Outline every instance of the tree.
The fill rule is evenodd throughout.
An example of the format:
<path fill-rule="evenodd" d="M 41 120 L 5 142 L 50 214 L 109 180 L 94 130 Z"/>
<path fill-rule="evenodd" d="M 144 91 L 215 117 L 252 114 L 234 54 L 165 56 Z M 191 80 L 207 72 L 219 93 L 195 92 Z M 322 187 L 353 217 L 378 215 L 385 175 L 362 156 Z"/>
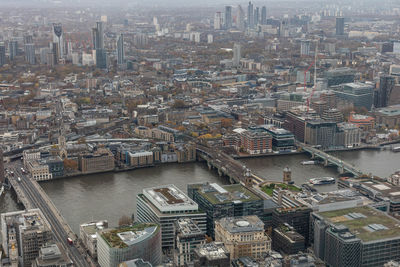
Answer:
<path fill-rule="evenodd" d="M 132 225 L 133 222 L 131 218 L 125 215 L 124 215 L 119 219 L 118 224 L 120 226 L 125 226 Z"/>
<path fill-rule="evenodd" d="M 232 119 L 228 118 L 225 118 L 221 119 L 221 126 L 224 128 L 228 128 L 232 126 Z"/>

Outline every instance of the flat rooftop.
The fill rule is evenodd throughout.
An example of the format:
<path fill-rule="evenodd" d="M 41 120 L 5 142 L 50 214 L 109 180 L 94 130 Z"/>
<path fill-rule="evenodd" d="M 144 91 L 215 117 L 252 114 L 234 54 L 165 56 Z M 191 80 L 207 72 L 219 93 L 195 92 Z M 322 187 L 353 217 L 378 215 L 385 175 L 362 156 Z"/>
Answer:
<path fill-rule="evenodd" d="M 214 184 L 201 185 L 199 192 L 206 199 L 213 204 L 223 204 L 232 202 L 236 202 L 238 203 L 243 202 L 258 201 L 258 200 L 262 201 L 262 199 L 256 195 L 240 184 L 227 185 L 221 186 Z"/>
<path fill-rule="evenodd" d="M 156 224 L 139 223 L 132 226 L 118 228 L 105 230 L 99 233 L 98 233 L 107 243 L 111 247 L 119 248 L 123 248 L 139 243 L 144 240 L 148 238 L 155 232 L 159 230 L 159 226 Z"/>
<path fill-rule="evenodd" d="M 221 218 L 218 222 L 218 223 L 229 232 L 232 233 L 254 232 L 264 231 L 264 224 L 257 216 L 253 215 L 253 216 L 231 217 Z"/>
<path fill-rule="evenodd" d="M 345 225 L 350 231 L 353 234 L 364 242 L 367 242 L 396 237 L 400 239 L 400 221 L 384 213 L 368 206 L 361 207 L 358 207 L 317 213 L 333 225 Z"/>
<path fill-rule="evenodd" d="M 143 195 L 156 207 L 162 212 L 173 211 L 198 211 L 198 204 L 191 199 L 183 192 L 174 185 L 165 185 L 167 186 L 162 186 L 144 189 L 143 190 Z"/>
<path fill-rule="evenodd" d="M 222 242 L 211 242 L 198 247 L 197 249 L 200 255 L 203 256 L 204 256 L 210 259 L 222 259 L 229 258 L 227 255 L 228 251 L 227 250 Z"/>
<path fill-rule="evenodd" d="M 198 227 L 198 226 L 194 221 L 189 218 L 181 218 L 176 221 L 176 225 L 177 231 L 178 232 L 183 236 L 201 235 L 205 233 Z"/>

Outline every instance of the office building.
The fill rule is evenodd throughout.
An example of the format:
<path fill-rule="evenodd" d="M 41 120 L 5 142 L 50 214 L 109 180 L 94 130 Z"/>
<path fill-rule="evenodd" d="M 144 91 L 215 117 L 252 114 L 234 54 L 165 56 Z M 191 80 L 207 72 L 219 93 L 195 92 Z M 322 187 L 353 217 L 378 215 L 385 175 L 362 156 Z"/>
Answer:
<path fill-rule="evenodd" d="M 259 7 L 256 7 L 254 10 L 254 26 L 257 27 L 259 23 L 260 17 L 260 12 Z"/>
<path fill-rule="evenodd" d="M 120 65 L 124 64 L 125 62 L 124 42 L 124 35 L 122 34 L 120 34 L 117 40 L 117 64 Z"/>
<path fill-rule="evenodd" d="M 112 153 L 109 149 L 103 148 L 101 148 L 92 153 L 88 153 L 79 155 L 78 159 L 78 163 L 79 169 L 82 173 L 86 173 L 101 172 L 110 171 L 114 169 L 115 165 L 114 155 Z"/>
<path fill-rule="evenodd" d="M 374 92 L 374 85 L 366 83 L 355 82 L 351 83 L 344 84 L 339 88 L 335 89 L 334 92 L 337 98 L 344 100 L 351 103 L 358 108 L 364 108 L 370 111 L 373 104 Z"/>
<path fill-rule="evenodd" d="M 222 242 L 213 242 L 202 245 L 195 249 L 193 266 L 196 267 L 210 266 L 217 267 L 223 267 L 230 266 L 230 256 L 229 252 L 226 248 Z"/>
<path fill-rule="evenodd" d="M 96 67 L 100 69 L 107 69 L 108 65 L 107 56 L 106 50 L 102 49 L 97 49 L 95 50 L 96 62 Z"/>
<path fill-rule="evenodd" d="M 207 37 L 207 43 L 209 44 L 213 43 L 213 35 L 212 34 L 208 34 Z"/>
<path fill-rule="evenodd" d="M 0 183 L 4 183 L 5 179 L 4 164 L 3 154 L 3 150 L 0 147 Z"/>
<path fill-rule="evenodd" d="M 192 184 L 188 185 L 188 194 L 198 204 L 200 209 L 206 212 L 207 218 L 207 235 L 213 237 L 214 237 L 214 224 L 216 220 L 227 217 L 234 217 L 250 215 L 256 215 L 263 220 L 264 210 L 264 200 L 250 191 L 242 185 L 238 184 L 221 186 L 214 183 L 210 184 L 206 183 L 207 184 Z"/>
<path fill-rule="evenodd" d="M 267 11 L 266 6 L 262 6 L 261 13 L 261 25 L 266 25 L 267 23 Z"/>
<path fill-rule="evenodd" d="M 248 5 L 247 20 L 247 26 L 248 28 L 253 29 L 254 27 L 254 7 L 252 3 L 250 1 Z"/>
<path fill-rule="evenodd" d="M 400 259 L 400 234 L 399 221 L 385 213 L 368 206 L 359 207 L 349 208 L 317 213 L 316 211 L 312 215 L 312 221 L 314 236 L 314 247 L 315 255 L 326 262 L 326 264 L 333 267 L 346 266 L 359 266 L 363 267 L 382 266 L 387 262 Z"/>
<path fill-rule="evenodd" d="M 241 45 L 239 43 L 235 43 L 233 47 L 233 65 L 237 67 L 241 66 L 240 65 L 241 55 Z"/>
<path fill-rule="evenodd" d="M 143 189 L 143 193 L 137 196 L 137 220 L 140 222 L 152 222 L 160 224 L 162 235 L 162 249 L 172 250 L 175 246 L 175 232 L 174 232 L 176 220 L 183 218 L 190 218 L 195 222 L 202 231 L 206 232 L 206 214 L 200 211 L 197 203 L 191 199 L 174 185 L 169 185 L 165 186 L 160 186 L 151 188 Z"/>
<path fill-rule="evenodd" d="M 205 232 L 200 229 L 194 221 L 188 218 L 182 218 L 177 220 L 175 224 L 176 240 L 176 247 L 174 253 L 174 262 L 175 266 L 186 266 L 193 262 L 194 250 L 198 247 L 206 243 Z"/>
<path fill-rule="evenodd" d="M 399 125 L 400 125 L 400 104 L 398 105 L 394 105 L 383 108 L 377 109 L 374 113 L 376 119 L 376 123 L 379 125 L 385 126 L 389 128 L 393 128 Z"/>
<path fill-rule="evenodd" d="M 312 211 L 312 209 L 307 207 L 302 206 L 297 208 L 277 208 L 273 211 L 272 216 L 272 222 L 273 228 L 277 228 L 281 225 L 287 224 L 291 226 L 298 233 L 304 237 L 306 246 L 309 244 L 310 224 L 310 214 Z"/>
<path fill-rule="evenodd" d="M 107 229 L 96 233 L 97 239 L 98 262 L 101 267 L 118 267 L 119 264 L 123 262 L 140 258 L 151 263 L 154 266 L 161 264 L 162 257 L 161 244 L 161 231 L 159 225 L 152 223 L 136 223 L 132 225 L 113 229 Z"/>
<path fill-rule="evenodd" d="M 228 217 L 215 221 L 215 241 L 224 243 L 225 246 L 229 252 L 232 260 L 240 257 L 249 256 L 258 259 L 263 259 L 267 253 L 271 250 L 271 238 L 265 233 L 264 224 L 257 216 L 253 215 L 254 216 L 232 217 Z"/>
<path fill-rule="evenodd" d="M 39 209 L 10 212 L 1 214 L 1 225 L 2 245 L 5 256 L 9 258 L 11 262 L 20 259 L 20 266 L 27 267 L 31 267 L 32 264 L 39 255 L 40 248 L 49 242 L 53 240 L 53 234 L 48 223 L 43 214 Z"/>
<path fill-rule="evenodd" d="M 53 29 L 52 33 L 53 37 L 53 43 L 56 43 L 57 45 L 57 60 L 58 60 L 64 56 L 64 42 L 63 31 L 61 23 L 53 23 Z"/>
<path fill-rule="evenodd" d="M 236 27 L 240 30 L 242 31 L 245 30 L 245 14 L 243 8 L 239 5 L 237 9 L 236 23 Z"/>
<path fill-rule="evenodd" d="M 9 53 L 9 57 L 10 61 L 13 61 L 18 54 L 18 42 L 16 40 L 13 40 L 9 41 L 8 45 Z"/>
<path fill-rule="evenodd" d="M 343 17 L 340 17 L 336 18 L 336 35 L 339 36 L 343 36 L 344 34 L 344 19 Z"/>
<path fill-rule="evenodd" d="M 281 151 L 279 152 L 290 151 L 294 149 L 295 149 L 295 138 L 293 134 L 289 131 L 282 128 L 277 127 L 271 124 L 267 125 L 263 125 L 256 128 L 262 131 L 264 131 L 270 135 L 272 139 L 272 150 L 275 151 Z"/>
<path fill-rule="evenodd" d="M 214 18 L 214 29 L 216 30 L 220 30 L 222 29 L 223 21 L 222 13 L 220 12 L 216 12 Z"/>
<path fill-rule="evenodd" d="M 232 28 L 232 7 L 230 6 L 226 6 L 225 9 L 225 29 L 227 29 L 228 30 Z"/>
<path fill-rule="evenodd" d="M 331 90 L 329 91 L 328 91 L 321 93 L 321 101 L 325 102 L 321 104 L 327 103 L 326 104 L 326 108 L 337 108 L 337 98 L 335 93 L 333 93 L 335 92 Z M 321 115 L 324 109 L 319 109 L 322 110 Z M 317 113 L 319 112 L 316 109 Z"/>
<path fill-rule="evenodd" d="M 284 254 L 289 255 L 296 254 L 306 249 L 305 242 L 305 238 L 294 230 L 294 228 L 287 224 L 283 224 L 278 227 L 273 229 L 272 238 L 273 242 L 273 249 Z"/>
<path fill-rule="evenodd" d="M 104 34 L 103 23 L 102 21 L 98 21 L 97 23 L 96 21 L 96 27 L 92 29 L 92 37 L 93 49 L 95 50 L 100 49 L 104 49 Z"/>
<path fill-rule="evenodd" d="M 333 121 L 339 123 L 339 122 L 343 122 L 344 118 L 342 113 L 337 109 L 326 109 L 322 112 L 321 117 L 321 119 L 328 121 Z"/>
<path fill-rule="evenodd" d="M 29 43 L 24 45 L 25 49 L 25 61 L 32 65 L 34 65 L 36 63 L 35 52 L 35 45 L 33 43 Z"/>
<path fill-rule="evenodd" d="M 322 148 L 329 148 L 335 146 L 336 144 L 335 140 L 336 136 L 337 126 L 336 122 L 332 121 L 312 120 L 314 121 L 307 121 L 306 123 L 305 132 L 304 143 L 314 146 L 318 145 Z"/>
<path fill-rule="evenodd" d="M 301 44 L 300 55 L 303 56 L 309 56 L 310 54 L 310 44 L 311 44 L 310 40 L 301 40 Z"/>
<path fill-rule="evenodd" d="M 6 64 L 6 48 L 4 44 L 5 43 L 0 43 L 0 67 L 1 67 Z"/>
<path fill-rule="evenodd" d="M 89 253 L 93 258 L 97 258 L 97 237 L 96 233 L 105 229 L 108 228 L 108 222 L 106 221 L 97 221 L 99 222 L 95 222 L 85 223 L 80 225 L 80 237 L 82 241 L 83 244 Z"/>
<path fill-rule="evenodd" d="M 49 243 L 41 247 L 39 251 L 39 255 L 34 262 L 33 261 L 32 267 L 70 267 L 74 266 L 74 264 L 67 254 L 66 252 L 60 243 Z"/>
<path fill-rule="evenodd" d="M 389 103 L 392 93 L 394 90 L 396 83 L 395 77 L 393 76 L 385 75 L 380 77 L 380 81 L 379 86 L 374 92 L 374 107 L 377 108 L 387 107 Z"/>
<path fill-rule="evenodd" d="M 327 81 L 327 85 L 328 87 L 342 84 L 347 83 L 353 83 L 355 78 L 355 70 L 354 70 L 350 68 L 344 67 L 342 68 L 338 68 L 326 71 L 324 74 L 324 76 Z"/>

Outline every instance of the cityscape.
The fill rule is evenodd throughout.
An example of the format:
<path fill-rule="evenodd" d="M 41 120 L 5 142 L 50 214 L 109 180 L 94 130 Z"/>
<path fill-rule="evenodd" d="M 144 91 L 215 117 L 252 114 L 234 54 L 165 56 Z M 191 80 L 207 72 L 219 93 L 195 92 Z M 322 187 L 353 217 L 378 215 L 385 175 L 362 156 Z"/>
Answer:
<path fill-rule="evenodd" d="M 212 1 L 153 0 L 147 2 L 123 0 L 0 0 L 0 266 L 9 267 L 262 267 L 400 267 L 400 2 L 391 0 L 323 1 L 316 0 Z"/>

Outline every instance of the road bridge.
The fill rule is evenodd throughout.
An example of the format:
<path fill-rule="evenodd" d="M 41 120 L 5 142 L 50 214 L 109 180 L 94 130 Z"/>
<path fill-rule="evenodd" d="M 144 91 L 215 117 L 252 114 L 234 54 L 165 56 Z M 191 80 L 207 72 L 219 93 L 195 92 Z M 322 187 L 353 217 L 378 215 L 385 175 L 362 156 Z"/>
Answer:
<path fill-rule="evenodd" d="M 23 204 L 26 209 L 39 208 L 49 223 L 54 235 L 54 239 L 61 244 L 76 266 L 82 267 L 97 266 L 97 263 L 88 254 L 84 248 L 82 242 L 72 230 L 66 221 L 50 199 L 37 182 L 21 171 L 22 165 L 21 161 L 14 161 L 6 165 L 7 169 L 14 172 L 14 176 L 8 175 L 7 178 L 10 184 L 16 193 L 18 198 L 19 202 Z M 69 245 L 67 239 L 70 238 L 74 241 L 74 245 Z"/>
<path fill-rule="evenodd" d="M 337 167 L 340 174 L 347 173 L 345 172 L 350 173 L 356 177 L 361 177 L 364 173 L 360 170 L 355 167 L 351 164 L 340 159 L 332 155 L 318 149 L 314 147 L 299 142 L 298 141 L 297 146 L 302 148 L 302 150 L 310 154 L 313 159 L 322 159 L 324 163 L 324 166 L 333 165 Z"/>

